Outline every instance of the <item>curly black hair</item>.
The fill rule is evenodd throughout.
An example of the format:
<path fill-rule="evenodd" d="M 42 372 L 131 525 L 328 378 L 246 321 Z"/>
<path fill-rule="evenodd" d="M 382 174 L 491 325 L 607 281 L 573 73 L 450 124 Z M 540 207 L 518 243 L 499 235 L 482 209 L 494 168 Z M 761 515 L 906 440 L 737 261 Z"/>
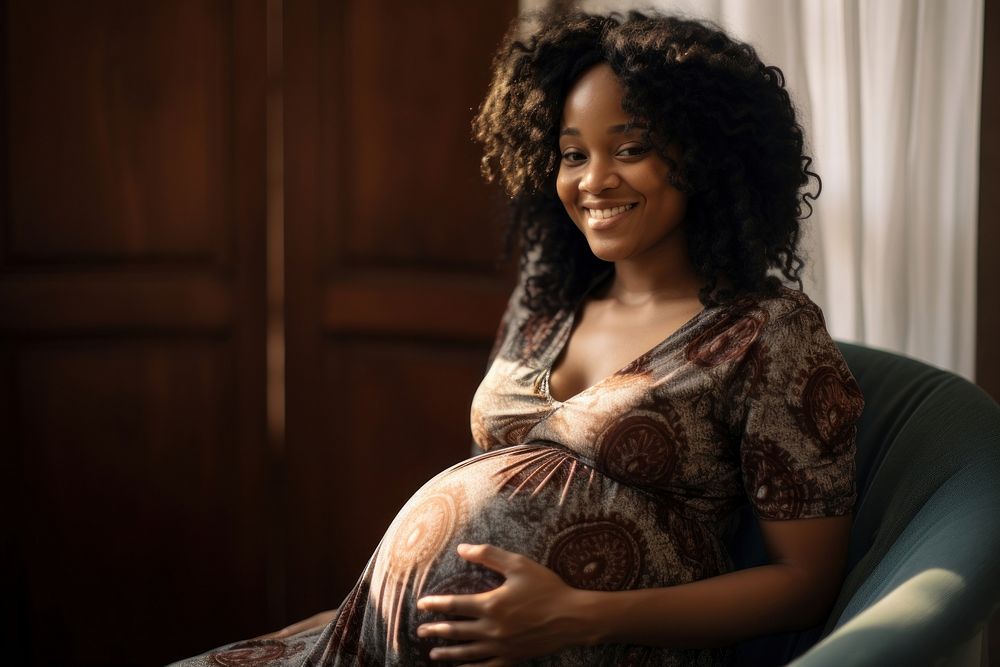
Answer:
<path fill-rule="evenodd" d="M 483 145 L 482 174 L 488 182 L 500 181 L 510 198 L 513 211 L 504 242 L 507 256 L 519 242 L 521 271 L 526 272 L 524 302 L 532 311 L 553 312 L 570 306 L 592 282 L 612 266 L 595 256 L 563 207 L 554 188 L 559 158 L 558 137 L 564 101 L 574 83 L 593 65 L 608 63 L 625 89 L 624 112 L 647 123 L 645 138 L 672 168 L 674 184 L 688 195 L 687 212 L 684 221 L 688 252 L 699 278 L 705 281 L 698 298 L 707 306 L 747 292 L 775 293 L 783 281 L 771 268 L 802 289 L 800 272 L 805 263 L 798 253 L 800 221 L 808 217 L 822 184 L 810 167 L 812 159 L 803 154 L 804 135 L 779 68 L 763 64 L 752 46 L 734 40 L 713 23 L 635 11 L 600 16 L 575 11 L 533 14 L 514 20 L 494 59 L 492 82 L 473 122 L 474 137 Z M 679 147 L 680 159 L 674 162 L 665 151 L 670 144 Z M 519 36 L 531 20 L 539 23 L 528 39 Z M 803 190 L 812 177 L 817 182 L 816 194 Z M 724 287 L 718 278 L 725 277 L 732 288 Z"/>

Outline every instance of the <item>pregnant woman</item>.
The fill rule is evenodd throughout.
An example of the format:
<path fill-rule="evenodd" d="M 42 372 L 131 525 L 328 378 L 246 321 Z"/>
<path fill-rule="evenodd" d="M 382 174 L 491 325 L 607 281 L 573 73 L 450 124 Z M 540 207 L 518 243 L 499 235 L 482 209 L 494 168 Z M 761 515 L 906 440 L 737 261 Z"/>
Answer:
<path fill-rule="evenodd" d="M 809 627 L 824 619 L 842 580 L 855 491 L 855 423 L 864 401 L 815 304 L 802 292 L 797 244 L 813 172 L 780 71 L 761 63 L 754 50 L 704 23 L 634 13 L 607 17 L 582 14 L 543 18 L 530 39 L 521 41 L 515 24 L 495 60 L 493 82 L 473 126 L 485 149 L 483 169 L 488 181 L 500 181 L 512 198 L 514 235 L 521 245 L 520 277 L 501 321 L 488 370 L 472 401 L 473 456 L 431 478 L 399 511 L 340 609 L 281 633 L 224 647 L 183 664 L 392 665 L 726 665 L 732 642 L 758 635 Z M 770 564 L 736 572 L 723 544 L 743 504 L 751 503 L 769 551 Z"/>

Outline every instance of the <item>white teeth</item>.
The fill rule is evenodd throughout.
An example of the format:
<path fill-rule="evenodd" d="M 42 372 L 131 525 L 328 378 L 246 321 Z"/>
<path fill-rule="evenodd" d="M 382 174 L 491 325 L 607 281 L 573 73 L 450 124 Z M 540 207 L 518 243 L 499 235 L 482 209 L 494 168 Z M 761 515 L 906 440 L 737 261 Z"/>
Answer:
<path fill-rule="evenodd" d="M 630 204 L 607 209 L 586 209 L 590 218 L 600 219 L 609 218 L 619 214 L 633 207 L 635 204 Z"/>

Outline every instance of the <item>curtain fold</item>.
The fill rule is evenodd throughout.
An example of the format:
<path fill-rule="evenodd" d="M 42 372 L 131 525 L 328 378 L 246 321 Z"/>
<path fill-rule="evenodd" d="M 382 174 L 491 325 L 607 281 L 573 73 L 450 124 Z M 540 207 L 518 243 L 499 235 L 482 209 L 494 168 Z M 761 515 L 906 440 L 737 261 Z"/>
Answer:
<path fill-rule="evenodd" d="M 805 289 L 825 311 L 829 330 L 837 338 L 901 352 L 974 379 L 976 246 L 981 72 L 984 0 L 660 0 L 643 2 L 581 1 L 582 9 L 597 12 L 651 8 L 712 20 L 756 47 L 766 63 L 780 66 L 801 115 L 814 165 L 823 180 L 823 191 L 807 224 L 802 247 L 809 261 Z M 538 9 L 544 0 L 522 0 L 522 9 Z"/>

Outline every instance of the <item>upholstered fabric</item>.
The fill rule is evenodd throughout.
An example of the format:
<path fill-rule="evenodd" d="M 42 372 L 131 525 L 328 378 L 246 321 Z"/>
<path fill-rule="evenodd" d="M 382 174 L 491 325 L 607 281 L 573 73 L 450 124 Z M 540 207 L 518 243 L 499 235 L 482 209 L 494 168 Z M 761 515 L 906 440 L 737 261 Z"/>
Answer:
<path fill-rule="evenodd" d="M 866 406 L 858 425 L 857 450 L 858 494 L 846 581 L 825 625 L 804 632 L 777 635 L 746 642 L 737 647 L 737 665 L 784 665 L 797 655 L 794 667 L 920 665 L 949 660 L 982 630 L 991 613 L 1000 605 L 1000 406 L 976 386 L 951 373 L 896 354 L 840 342 L 840 348 L 865 397 Z M 737 568 L 766 562 L 757 524 L 745 511 L 730 546 Z"/>

